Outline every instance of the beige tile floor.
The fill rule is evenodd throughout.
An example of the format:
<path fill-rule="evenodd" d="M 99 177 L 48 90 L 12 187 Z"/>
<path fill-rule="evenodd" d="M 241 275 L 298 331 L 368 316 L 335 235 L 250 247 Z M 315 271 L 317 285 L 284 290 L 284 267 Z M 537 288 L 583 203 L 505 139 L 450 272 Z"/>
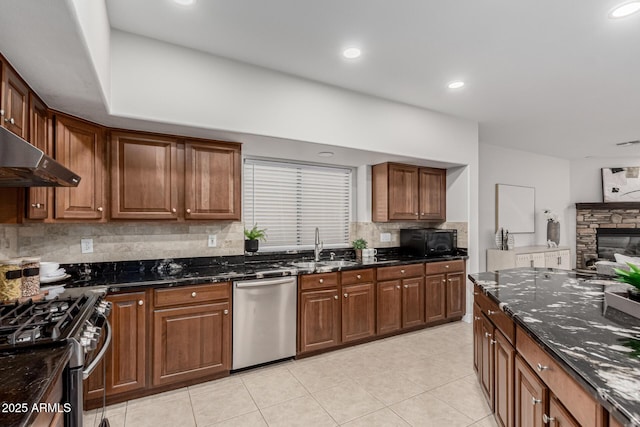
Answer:
<path fill-rule="evenodd" d="M 106 414 L 112 427 L 273 426 L 423 426 L 446 427 L 466 426 L 489 427 L 496 426 L 475 378 L 472 363 L 472 328 L 468 323 L 458 322 L 398 336 L 295 361 L 291 361 L 234 374 L 227 378 L 106 407 Z M 91 410 L 84 414 L 85 426 L 98 426 L 101 410 Z"/>

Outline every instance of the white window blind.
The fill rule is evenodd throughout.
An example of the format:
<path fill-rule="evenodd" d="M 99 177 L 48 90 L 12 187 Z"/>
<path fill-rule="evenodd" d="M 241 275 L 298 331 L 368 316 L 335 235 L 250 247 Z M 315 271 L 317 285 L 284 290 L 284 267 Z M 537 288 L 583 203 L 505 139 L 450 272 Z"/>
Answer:
<path fill-rule="evenodd" d="M 349 224 L 351 208 L 352 169 L 250 159 L 245 159 L 244 170 L 243 214 L 245 227 L 249 228 L 257 223 L 259 228 L 267 228 L 267 240 L 259 245 L 264 248 L 305 248 L 314 246 L 315 228 L 319 227 L 321 239 L 326 247 L 337 247 L 349 245 Z"/>

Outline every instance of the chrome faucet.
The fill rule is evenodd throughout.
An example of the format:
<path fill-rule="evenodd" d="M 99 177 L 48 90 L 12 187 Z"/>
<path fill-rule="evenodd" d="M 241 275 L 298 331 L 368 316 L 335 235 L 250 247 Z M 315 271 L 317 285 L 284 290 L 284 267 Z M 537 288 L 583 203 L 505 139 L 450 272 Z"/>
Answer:
<path fill-rule="evenodd" d="M 320 240 L 319 228 L 317 226 L 315 229 L 315 242 L 314 255 L 314 259 L 316 262 L 320 261 L 320 255 L 323 249 L 323 244 Z"/>

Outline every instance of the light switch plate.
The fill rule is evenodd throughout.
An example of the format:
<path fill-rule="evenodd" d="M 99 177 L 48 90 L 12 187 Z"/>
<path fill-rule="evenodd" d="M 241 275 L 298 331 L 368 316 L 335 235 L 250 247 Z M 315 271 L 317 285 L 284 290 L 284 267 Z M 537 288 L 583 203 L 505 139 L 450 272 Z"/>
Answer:
<path fill-rule="evenodd" d="M 81 253 L 85 254 L 89 253 L 93 253 L 93 239 L 81 239 Z"/>
<path fill-rule="evenodd" d="M 380 236 L 380 241 L 383 242 L 391 242 L 391 233 L 381 233 Z"/>
<path fill-rule="evenodd" d="M 208 235 L 208 247 L 216 247 L 217 245 L 217 235 L 213 234 L 209 234 L 211 235 Z"/>

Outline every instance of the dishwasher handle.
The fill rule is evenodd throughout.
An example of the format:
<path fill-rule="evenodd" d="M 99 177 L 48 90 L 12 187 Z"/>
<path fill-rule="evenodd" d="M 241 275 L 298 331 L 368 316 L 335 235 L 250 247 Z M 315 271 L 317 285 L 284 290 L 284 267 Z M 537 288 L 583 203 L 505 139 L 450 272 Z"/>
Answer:
<path fill-rule="evenodd" d="M 248 281 L 244 281 L 234 282 L 235 288 L 241 289 L 242 288 L 252 288 L 268 286 L 282 285 L 286 284 L 295 283 L 295 278 L 287 277 L 288 278 L 266 279 L 261 279 Z"/>

